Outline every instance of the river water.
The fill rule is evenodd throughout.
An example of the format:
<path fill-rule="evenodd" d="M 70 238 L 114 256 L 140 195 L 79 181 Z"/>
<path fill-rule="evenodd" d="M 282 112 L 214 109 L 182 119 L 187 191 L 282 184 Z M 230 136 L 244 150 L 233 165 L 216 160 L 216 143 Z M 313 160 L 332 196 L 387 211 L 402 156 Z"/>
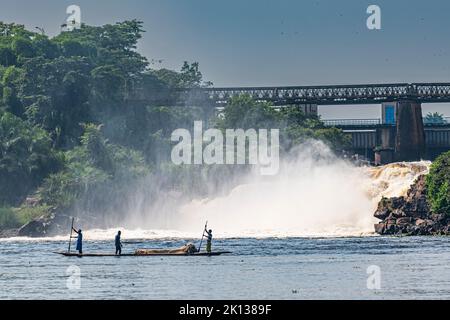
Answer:
<path fill-rule="evenodd" d="M 21 238 L 0 239 L 0 299 L 410 299 L 450 299 L 450 237 L 382 237 L 373 235 L 374 212 L 381 197 L 403 196 L 418 175 L 428 173 L 430 162 L 395 163 L 380 167 L 355 167 L 325 151 L 325 162 L 312 159 L 311 155 L 324 151 L 324 146 L 320 145 L 284 166 L 284 171 L 273 178 L 250 177 L 243 183 L 224 195 L 209 199 L 196 200 L 176 210 L 165 210 L 164 206 L 145 209 L 143 215 L 127 212 L 128 222 L 119 228 L 100 230 L 89 228 L 81 218 L 75 225 L 84 229 L 84 252 L 114 252 L 114 236 L 118 229 L 123 231 L 124 253 L 141 248 L 175 248 L 190 242 L 198 243 L 198 237 L 206 219 L 214 230 L 214 250 L 225 250 L 233 252 L 224 256 L 150 257 L 65 257 L 52 252 L 67 250 L 67 236 L 37 239 Z M 163 204 L 173 201 L 167 198 Z"/>
<path fill-rule="evenodd" d="M 0 240 L 0 299 L 411 299 L 450 299 L 450 237 L 390 237 L 368 236 L 361 237 L 317 238 L 227 238 L 215 239 L 214 250 L 231 250 L 232 254 L 210 257 L 64 257 L 52 252 L 67 250 L 67 241 L 57 240 Z M 123 252 L 132 252 L 138 248 L 172 248 L 185 244 L 189 239 L 148 239 L 126 243 Z M 84 243 L 84 252 L 113 252 L 113 241 L 100 240 L 88 241 Z M 373 284 L 374 276 L 380 279 L 379 287 Z M 78 279 L 74 270 L 81 273 Z M 380 272 L 373 273 L 374 268 Z"/>

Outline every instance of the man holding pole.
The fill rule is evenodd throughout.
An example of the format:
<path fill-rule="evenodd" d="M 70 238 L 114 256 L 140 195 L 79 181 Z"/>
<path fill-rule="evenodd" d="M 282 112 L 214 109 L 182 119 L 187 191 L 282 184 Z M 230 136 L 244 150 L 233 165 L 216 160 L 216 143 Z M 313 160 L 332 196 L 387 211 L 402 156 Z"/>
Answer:
<path fill-rule="evenodd" d="M 209 255 L 211 252 L 212 236 L 212 229 L 206 230 L 206 226 L 205 229 L 207 239 L 206 250 Z"/>
<path fill-rule="evenodd" d="M 78 231 L 74 228 L 72 226 L 73 231 L 78 234 L 77 239 L 76 250 L 78 251 L 81 256 L 82 253 L 82 240 L 83 238 L 82 231 L 80 228 Z"/>

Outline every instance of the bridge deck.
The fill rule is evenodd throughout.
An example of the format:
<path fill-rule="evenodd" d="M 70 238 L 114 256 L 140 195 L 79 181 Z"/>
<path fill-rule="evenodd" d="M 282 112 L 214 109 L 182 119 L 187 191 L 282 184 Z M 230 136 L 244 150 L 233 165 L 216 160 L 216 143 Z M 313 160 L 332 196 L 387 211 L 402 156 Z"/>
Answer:
<path fill-rule="evenodd" d="M 234 96 L 246 94 L 257 100 L 269 101 L 274 105 L 309 104 L 328 105 L 355 104 L 379 104 L 384 102 L 388 102 L 406 100 L 412 100 L 424 103 L 445 102 L 450 102 L 450 83 L 397 83 L 393 84 L 340 85 L 312 86 L 261 87 L 204 88 L 190 89 L 181 89 L 177 90 L 179 104 L 197 103 L 203 101 L 208 101 L 217 104 L 221 104 L 225 103 Z"/>

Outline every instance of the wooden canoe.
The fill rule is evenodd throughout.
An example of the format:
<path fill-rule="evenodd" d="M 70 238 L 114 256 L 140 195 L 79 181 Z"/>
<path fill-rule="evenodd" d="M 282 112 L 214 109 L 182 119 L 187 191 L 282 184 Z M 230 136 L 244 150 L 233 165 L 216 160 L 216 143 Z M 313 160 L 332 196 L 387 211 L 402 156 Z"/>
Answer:
<path fill-rule="evenodd" d="M 144 254 L 128 253 L 124 253 L 120 255 L 116 255 L 113 253 L 86 253 L 80 254 L 73 252 L 54 252 L 54 253 L 69 257 L 118 257 L 123 256 L 127 257 L 134 256 L 132 257 L 153 256 L 216 256 L 224 254 L 228 254 L 232 252 L 226 251 L 218 251 L 209 253 L 203 252 L 191 254 L 185 253 L 154 253 Z"/>

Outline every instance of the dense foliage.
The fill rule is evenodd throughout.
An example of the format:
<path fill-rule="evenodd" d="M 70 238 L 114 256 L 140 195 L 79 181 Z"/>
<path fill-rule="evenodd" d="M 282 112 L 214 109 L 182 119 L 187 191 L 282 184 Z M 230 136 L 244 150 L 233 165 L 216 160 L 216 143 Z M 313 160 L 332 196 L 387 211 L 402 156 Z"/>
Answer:
<path fill-rule="evenodd" d="M 203 120 L 207 125 L 222 128 L 280 128 L 284 151 L 309 138 L 322 139 L 336 150 L 344 149 L 350 141 L 340 130 L 324 128 L 318 117 L 304 115 L 298 108 L 291 107 L 278 110 L 244 96 L 234 98 L 221 114 L 202 106 L 185 108 L 156 105 L 144 105 L 133 98 L 143 93 L 148 96 L 169 94 L 171 88 L 185 88 L 211 86 L 211 82 L 204 82 L 198 63 L 184 63 L 179 71 L 165 69 L 153 70 L 146 58 L 136 52 L 137 44 L 144 31 L 140 21 L 133 20 L 97 27 L 84 25 L 79 29 L 62 33 L 53 38 L 26 30 L 22 25 L 0 23 L 0 209 L 0 226 L 15 226 L 31 218 L 52 210 L 86 212 L 97 214 L 119 211 L 126 205 L 128 196 L 146 176 L 164 176 L 162 187 L 175 188 L 184 192 L 207 192 L 220 176 L 231 176 L 229 168 L 188 166 L 176 167 L 170 162 L 170 135 L 175 128 L 192 128 L 194 120 Z M 27 197 L 38 200 L 39 205 L 33 209 L 24 204 Z"/>
<path fill-rule="evenodd" d="M 427 176 L 426 180 L 427 190 L 427 198 L 430 205 L 433 213 L 437 213 L 450 215 L 450 152 L 447 152 L 440 155 L 433 163 L 430 168 L 430 172 Z"/>
<path fill-rule="evenodd" d="M 285 151 L 289 151 L 292 147 L 301 143 L 308 139 L 314 139 L 321 140 L 328 144 L 331 148 L 337 151 L 347 149 L 350 145 L 350 137 L 344 134 L 341 130 L 334 128 L 326 128 L 317 115 L 305 115 L 297 106 L 288 106 L 277 109 L 273 108 L 270 104 L 257 102 L 251 99 L 251 97 L 245 95 L 232 98 L 226 108 L 224 109 L 223 116 L 217 120 L 217 126 L 221 128 L 241 128 L 245 129 L 252 128 L 280 128 L 281 140 L 281 145 Z"/>
<path fill-rule="evenodd" d="M 0 117 L 0 203 L 18 204 L 24 196 L 25 196 L 40 184 L 47 175 L 59 169 L 61 160 L 57 153 L 52 147 L 51 139 L 46 131 L 38 127 L 31 126 L 21 119 L 9 113 L 3 113 Z"/>

